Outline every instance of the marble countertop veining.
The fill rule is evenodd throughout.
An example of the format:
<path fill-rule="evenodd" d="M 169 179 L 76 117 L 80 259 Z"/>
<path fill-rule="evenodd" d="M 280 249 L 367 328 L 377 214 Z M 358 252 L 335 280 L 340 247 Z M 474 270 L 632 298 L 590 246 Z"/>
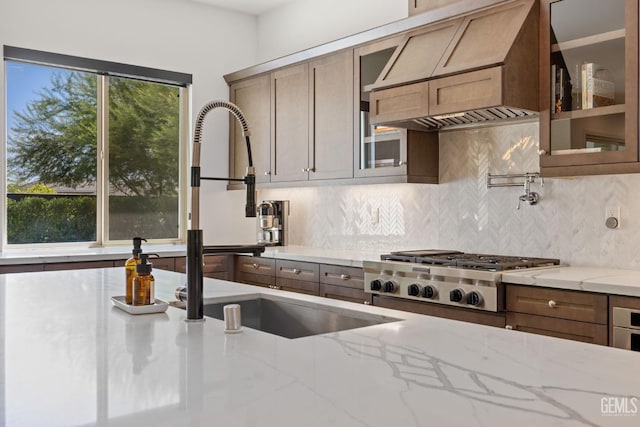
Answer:
<path fill-rule="evenodd" d="M 185 312 L 172 306 L 165 313 L 132 316 L 112 306 L 109 297 L 123 293 L 124 272 L 119 268 L 10 274 L 0 275 L 0 385 L 0 420 L 4 426 L 200 426 L 391 426 L 636 426 L 640 424 L 638 378 L 640 353 L 345 302 L 205 278 L 205 299 L 210 300 L 237 295 L 269 294 L 273 297 L 295 299 L 301 304 L 325 304 L 332 310 L 349 309 L 402 319 L 396 322 L 297 339 L 288 339 L 247 328 L 238 334 L 224 334 L 224 322 L 209 317 L 204 323 L 185 323 Z M 171 299 L 177 283 L 184 282 L 184 274 L 155 270 L 158 298 Z"/>
<path fill-rule="evenodd" d="M 556 267 L 548 267 L 503 273 L 502 280 L 507 283 L 538 286 L 571 290 L 575 290 L 640 297 L 640 270 L 634 270 L 590 267 L 586 266 L 558 266 Z"/>

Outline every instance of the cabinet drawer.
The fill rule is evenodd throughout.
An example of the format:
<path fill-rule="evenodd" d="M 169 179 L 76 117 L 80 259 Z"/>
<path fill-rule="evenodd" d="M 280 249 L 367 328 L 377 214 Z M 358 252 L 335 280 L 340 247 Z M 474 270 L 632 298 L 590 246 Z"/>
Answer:
<path fill-rule="evenodd" d="M 176 262 L 175 258 L 170 257 L 168 258 L 157 258 L 149 259 L 153 266 L 153 269 L 159 269 L 171 271 L 175 271 L 175 266 Z"/>
<path fill-rule="evenodd" d="M 428 101 L 430 115 L 438 115 L 482 108 L 489 106 L 498 106 L 502 104 L 502 66 L 476 71 L 430 81 Z"/>
<path fill-rule="evenodd" d="M 545 316 L 556 318 L 601 324 L 606 325 L 608 309 L 607 296 L 603 295 L 584 292 L 515 285 L 507 285 L 506 289 L 507 311 Z"/>
<path fill-rule="evenodd" d="M 114 261 L 87 261 L 85 262 L 78 262 L 60 263 L 56 263 L 44 264 L 44 271 L 57 271 L 61 270 L 82 269 L 101 268 L 114 267 Z M 124 263 L 120 264 L 124 267 Z"/>
<path fill-rule="evenodd" d="M 205 275 L 209 273 L 213 273 L 224 272 L 228 271 L 229 266 L 228 255 L 205 255 L 203 258 L 203 272 Z M 186 271 L 186 258 L 177 258 L 175 262 L 175 271 L 185 273 Z"/>
<path fill-rule="evenodd" d="M 372 294 L 365 293 L 363 289 L 357 289 L 350 287 L 346 287 L 320 283 L 319 288 L 319 295 L 326 298 L 336 299 L 346 301 L 362 304 L 372 304 Z"/>
<path fill-rule="evenodd" d="M 483 312 L 476 310 L 470 310 L 462 308 L 441 306 L 437 304 L 406 300 L 402 300 L 397 298 L 373 295 L 373 305 L 381 307 L 399 310 L 421 314 L 438 317 L 503 328 L 505 327 L 505 316 L 503 313 Z"/>
<path fill-rule="evenodd" d="M 608 335 L 607 326 L 598 324 L 533 315 L 520 313 L 514 313 L 508 312 L 506 319 L 507 327 L 520 331 L 584 342 L 602 345 L 607 345 L 608 341 Z"/>
<path fill-rule="evenodd" d="M 283 260 L 276 260 L 276 277 L 281 278 L 285 278 L 304 281 L 319 282 L 319 265 L 314 263 Z"/>
<path fill-rule="evenodd" d="M 277 289 L 311 295 L 319 296 L 319 284 L 316 282 L 307 281 L 292 279 L 284 278 L 276 278 L 275 288 Z"/>
<path fill-rule="evenodd" d="M 270 275 L 275 276 L 275 260 L 270 258 L 242 256 L 236 256 L 235 268 L 236 274 L 239 272 L 244 272 L 254 274 Z"/>
<path fill-rule="evenodd" d="M 275 276 L 243 272 L 244 271 L 237 271 L 233 280 L 239 283 L 261 286 L 270 287 L 275 286 Z"/>
<path fill-rule="evenodd" d="M 350 288 L 364 290 L 364 272 L 362 268 L 320 264 L 320 281 L 321 283 Z"/>
<path fill-rule="evenodd" d="M 429 82 L 421 82 L 408 85 L 375 91 L 371 93 L 370 102 L 370 120 L 371 124 L 377 124 L 409 120 L 426 116 L 429 114 Z"/>

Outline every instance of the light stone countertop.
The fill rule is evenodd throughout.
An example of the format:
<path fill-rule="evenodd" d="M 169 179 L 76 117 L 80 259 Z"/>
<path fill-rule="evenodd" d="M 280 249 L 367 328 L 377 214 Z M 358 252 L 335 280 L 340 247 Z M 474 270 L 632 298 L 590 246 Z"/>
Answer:
<path fill-rule="evenodd" d="M 623 269 L 599 268 L 584 266 L 558 266 L 556 267 L 547 267 L 536 269 L 530 269 L 522 271 L 504 272 L 502 278 L 503 282 L 510 283 L 572 290 L 576 290 L 610 294 L 640 297 L 640 271 Z"/>
<path fill-rule="evenodd" d="M 164 313 L 133 316 L 112 306 L 110 296 L 123 294 L 124 271 L 120 268 L 0 274 L 0 354 L 3 360 L 0 364 L 0 422 L 6 426 L 212 426 L 423 426 L 638 426 L 640 353 L 338 301 L 205 278 L 205 297 L 210 300 L 244 294 L 263 294 L 295 300 L 302 305 L 323 303 L 331 310 L 351 309 L 404 320 L 375 326 L 296 339 L 288 339 L 247 328 L 238 334 L 225 334 L 223 321 L 209 318 L 203 323 L 185 323 L 185 312 L 172 306 Z M 184 282 L 183 274 L 154 270 L 159 298 L 170 299 L 177 283 Z"/>

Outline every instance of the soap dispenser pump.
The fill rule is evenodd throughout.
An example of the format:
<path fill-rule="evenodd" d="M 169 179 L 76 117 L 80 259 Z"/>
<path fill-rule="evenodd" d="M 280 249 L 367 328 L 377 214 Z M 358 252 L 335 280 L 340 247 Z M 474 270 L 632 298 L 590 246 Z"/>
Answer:
<path fill-rule="evenodd" d="M 148 262 L 148 254 L 140 254 L 140 263 L 136 265 L 136 275 L 133 280 L 133 305 L 149 305 L 155 303 L 155 280 L 152 274 L 152 264 Z"/>
<path fill-rule="evenodd" d="M 136 275 L 136 267 L 140 262 L 140 255 L 142 252 L 141 247 L 142 241 L 148 241 L 144 238 L 138 237 L 133 237 L 133 245 L 132 256 L 125 263 L 126 282 L 125 295 L 125 301 L 128 305 L 133 303 L 133 292 L 132 288 L 133 284 L 133 280 Z"/>

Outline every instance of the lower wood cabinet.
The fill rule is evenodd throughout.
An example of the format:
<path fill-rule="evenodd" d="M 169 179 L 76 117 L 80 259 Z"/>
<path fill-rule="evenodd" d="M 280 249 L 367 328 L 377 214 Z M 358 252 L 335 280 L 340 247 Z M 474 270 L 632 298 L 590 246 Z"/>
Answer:
<path fill-rule="evenodd" d="M 530 286 L 506 285 L 506 307 L 507 311 L 506 328 L 544 335 L 603 345 L 608 345 L 608 295 L 577 291 L 553 289 Z"/>
<path fill-rule="evenodd" d="M 121 264 L 115 264 L 119 261 L 114 261 L 92 261 L 76 262 L 54 263 L 50 263 L 44 264 L 44 270 L 47 271 L 71 270 L 74 269 L 83 269 L 98 268 L 113 267 Z M 120 263 L 122 264 L 124 270 L 124 262 Z"/>
<path fill-rule="evenodd" d="M 203 255 L 203 276 L 205 277 L 226 280 L 230 280 L 230 270 L 229 266 L 230 262 L 228 255 Z M 184 273 L 186 273 L 186 257 L 175 258 L 175 268 L 173 271 Z M 155 261 L 154 263 L 154 269 L 155 267 Z"/>
<path fill-rule="evenodd" d="M 505 328 L 505 313 L 499 313 L 445 306 L 437 304 L 415 301 L 399 299 L 394 297 L 388 297 L 377 295 L 373 295 L 373 305 L 381 307 L 405 311 L 432 316 L 497 327 Z"/>
<path fill-rule="evenodd" d="M 372 294 L 364 292 L 364 272 L 362 268 L 320 264 L 320 276 L 319 295 L 324 297 L 358 303 L 368 304 L 372 304 Z"/>
<path fill-rule="evenodd" d="M 242 283 L 266 287 L 271 287 L 275 286 L 275 260 L 270 258 L 255 257 L 247 256 L 235 256 L 234 263 L 234 275 L 233 280 L 237 282 Z"/>

